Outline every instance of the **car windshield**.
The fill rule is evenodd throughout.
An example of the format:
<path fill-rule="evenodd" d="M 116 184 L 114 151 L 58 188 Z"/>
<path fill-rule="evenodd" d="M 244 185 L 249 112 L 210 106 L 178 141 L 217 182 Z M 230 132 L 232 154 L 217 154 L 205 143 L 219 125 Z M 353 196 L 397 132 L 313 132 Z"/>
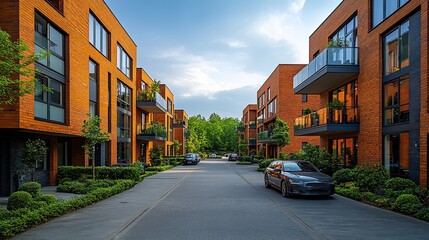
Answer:
<path fill-rule="evenodd" d="M 283 166 L 284 171 L 289 172 L 318 172 L 318 169 L 312 164 L 308 162 L 285 162 Z"/>
<path fill-rule="evenodd" d="M 193 158 L 194 156 L 194 154 L 186 154 L 186 156 L 184 157 L 189 158 Z"/>

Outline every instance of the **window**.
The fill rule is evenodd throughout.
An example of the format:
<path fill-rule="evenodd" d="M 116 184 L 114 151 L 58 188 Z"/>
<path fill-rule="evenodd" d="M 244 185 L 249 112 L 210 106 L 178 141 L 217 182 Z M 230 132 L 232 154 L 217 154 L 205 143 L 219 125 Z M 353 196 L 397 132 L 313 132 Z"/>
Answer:
<path fill-rule="evenodd" d="M 384 137 L 384 145 L 383 149 L 384 155 L 384 165 L 389 171 L 391 177 L 408 177 L 409 171 L 409 133 L 407 132 L 398 134 L 386 135 Z"/>
<path fill-rule="evenodd" d="M 338 31 L 333 34 L 330 38 L 331 39 L 335 41 L 336 39 L 339 43 L 343 43 L 343 46 L 337 46 L 340 47 L 358 47 L 357 32 L 358 23 L 358 19 L 357 15 L 353 17 L 341 27 Z M 345 54 L 347 55 L 351 55 L 353 51 L 346 51 Z M 348 58 L 349 60 L 350 56 L 345 56 L 347 60 Z"/>
<path fill-rule="evenodd" d="M 270 88 L 268 88 L 267 93 L 267 100 L 268 102 L 271 98 L 271 97 L 270 94 L 271 96 L 270 92 Z"/>
<path fill-rule="evenodd" d="M 269 118 L 276 115 L 276 108 L 277 102 L 277 98 L 274 98 L 268 105 L 268 118 Z"/>
<path fill-rule="evenodd" d="M 146 129 L 146 114 L 142 112 L 141 115 L 141 129 Z"/>
<path fill-rule="evenodd" d="M 97 94 L 98 72 L 98 64 L 97 64 L 91 60 L 89 62 L 89 93 L 90 91 L 89 98 L 89 112 L 92 117 L 98 114 L 97 99 Z"/>
<path fill-rule="evenodd" d="M 170 99 L 167 99 L 167 111 L 172 114 L 173 111 L 172 102 Z"/>
<path fill-rule="evenodd" d="M 118 79 L 117 86 L 117 151 L 118 163 L 131 163 L 131 110 L 130 112 L 131 106 L 131 90 L 129 87 L 119 80 Z"/>
<path fill-rule="evenodd" d="M 410 98 L 409 87 L 409 79 L 408 75 L 400 78 L 392 81 L 388 83 L 384 84 L 383 88 L 384 96 L 383 106 L 384 114 L 384 125 L 388 125 L 397 123 L 408 122 L 409 120 L 409 102 Z"/>
<path fill-rule="evenodd" d="M 395 29 L 384 38 L 384 55 L 385 53 L 384 62 L 384 71 L 385 75 L 387 75 L 397 71 L 409 65 L 409 21 L 406 21 L 397 28 Z"/>
<path fill-rule="evenodd" d="M 48 3 L 61 12 L 63 12 L 63 0 L 46 0 Z"/>
<path fill-rule="evenodd" d="M 111 113 L 112 113 L 111 110 L 111 74 L 109 71 L 108 76 L 108 132 L 111 133 L 112 120 Z"/>
<path fill-rule="evenodd" d="M 39 63 L 60 74 L 64 76 L 65 70 L 65 66 L 64 62 L 65 56 L 64 49 L 65 43 L 65 39 L 64 34 L 54 27 L 41 16 L 36 13 L 35 18 L 35 52 L 47 52 L 49 53 L 47 57 L 43 59 L 38 60 L 38 64 Z"/>
<path fill-rule="evenodd" d="M 65 105 L 64 101 L 65 99 L 64 95 L 65 93 L 64 84 L 61 83 L 44 75 L 38 74 L 36 76 L 37 80 L 35 84 L 35 99 L 34 114 L 35 118 L 53 121 L 63 123 L 65 122 Z M 42 90 L 42 86 L 46 86 L 52 90 L 51 94 Z"/>
<path fill-rule="evenodd" d="M 146 85 L 144 81 L 141 81 L 141 89 L 143 92 L 146 88 Z"/>
<path fill-rule="evenodd" d="M 302 102 L 307 102 L 308 100 L 308 96 L 309 95 L 305 94 L 300 95 L 302 96 Z"/>
<path fill-rule="evenodd" d="M 131 78 L 131 59 L 129 56 L 122 47 L 118 44 L 117 47 L 117 67 L 129 78 Z"/>
<path fill-rule="evenodd" d="M 358 140 L 357 138 L 341 138 L 339 139 L 330 139 L 330 153 L 335 154 L 342 159 L 343 162 L 342 162 L 344 166 L 351 167 L 355 166 L 357 162 Z"/>
<path fill-rule="evenodd" d="M 379 24 L 385 19 L 391 15 L 397 10 L 409 1 L 410 0 L 372 0 L 372 26 L 373 28 L 377 26 Z"/>
<path fill-rule="evenodd" d="M 106 57 L 108 57 L 109 51 L 109 39 L 110 35 L 100 22 L 96 19 L 92 13 L 90 13 L 89 16 L 89 39 L 90 43 Z"/>

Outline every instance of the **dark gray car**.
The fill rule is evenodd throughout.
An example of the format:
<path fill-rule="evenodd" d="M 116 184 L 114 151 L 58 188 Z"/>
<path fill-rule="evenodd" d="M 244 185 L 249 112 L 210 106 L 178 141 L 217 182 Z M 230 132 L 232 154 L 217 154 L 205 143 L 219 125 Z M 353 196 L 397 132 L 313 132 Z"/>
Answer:
<path fill-rule="evenodd" d="M 183 163 L 186 165 L 188 164 L 192 164 L 197 165 L 199 163 L 200 159 L 200 158 L 199 154 L 191 153 L 187 153 L 184 157 Z"/>
<path fill-rule="evenodd" d="M 289 197 L 292 195 L 324 195 L 326 196 L 333 195 L 335 187 L 333 183 L 332 177 L 320 172 L 313 164 L 307 161 L 297 160 L 290 160 L 286 161 L 273 161 L 265 171 L 264 177 L 265 187 L 274 187 L 280 190 L 284 197 Z"/>

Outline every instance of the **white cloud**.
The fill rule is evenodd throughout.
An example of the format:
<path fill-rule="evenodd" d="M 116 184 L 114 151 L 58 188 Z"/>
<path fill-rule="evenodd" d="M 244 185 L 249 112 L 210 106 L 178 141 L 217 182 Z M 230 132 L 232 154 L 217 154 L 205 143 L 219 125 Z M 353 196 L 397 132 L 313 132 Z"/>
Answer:
<path fill-rule="evenodd" d="M 165 71 L 163 75 L 164 80 L 160 78 L 161 82 L 166 81 L 171 88 L 174 89 L 175 95 L 179 95 L 184 97 L 199 96 L 204 96 L 214 100 L 216 93 L 223 91 L 231 90 L 248 86 L 255 86 L 261 84 L 267 77 L 257 73 L 250 73 L 241 66 L 235 65 L 230 62 L 215 60 L 217 59 L 207 59 L 206 57 L 194 55 L 186 52 L 183 48 L 177 48 L 160 53 L 159 57 L 171 63 Z"/>
<path fill-rule="evenodd" d="M 248 45 L 244 42 L 236 40 L 228 40 L 230 41 L 225 41 L 228 46 L 232 48 L 246 48 L 247 46 Z"/>
<path fill-rule="evenodd" d="M 290 11 L 291 11 L 295 13 L 297 13 L 303 9 L 301 8 L 303 8 L 306 1 L 307 0 L 292 0 L 290 3 L 289 7 L 288 7 Z"/>

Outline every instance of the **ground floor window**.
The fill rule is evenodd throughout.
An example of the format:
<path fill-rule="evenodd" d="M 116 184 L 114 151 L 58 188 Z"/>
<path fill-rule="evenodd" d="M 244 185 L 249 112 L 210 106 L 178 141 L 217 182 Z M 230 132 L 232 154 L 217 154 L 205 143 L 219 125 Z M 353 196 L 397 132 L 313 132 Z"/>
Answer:
<path fill-rule="evenodd" d="M 408 177 L 409 173 L 409 135 L 408 131 L 403 133 L 386 135 L 384 137 L 384 147 L 383 151 L 384 161 L 384 165 L 390 173 L 391 177 Z"/>
<path fill-rule="evenodd" d="M 131 143 L 129 142 L 118 142 L 117 145 L 117 156 L 118 160 L 117 163 L 131 163 Z"/>
<path fill-rule="evenodd" d="M 331 154 L 335 154 L 339 156 L 342 160 L 343 161 L 343 165 L 347 167 L 354 167 L 357 163 L 358 138 L 340 138 L 338 139 L 330 139 L 330 146 L 329 150 Z"/>

